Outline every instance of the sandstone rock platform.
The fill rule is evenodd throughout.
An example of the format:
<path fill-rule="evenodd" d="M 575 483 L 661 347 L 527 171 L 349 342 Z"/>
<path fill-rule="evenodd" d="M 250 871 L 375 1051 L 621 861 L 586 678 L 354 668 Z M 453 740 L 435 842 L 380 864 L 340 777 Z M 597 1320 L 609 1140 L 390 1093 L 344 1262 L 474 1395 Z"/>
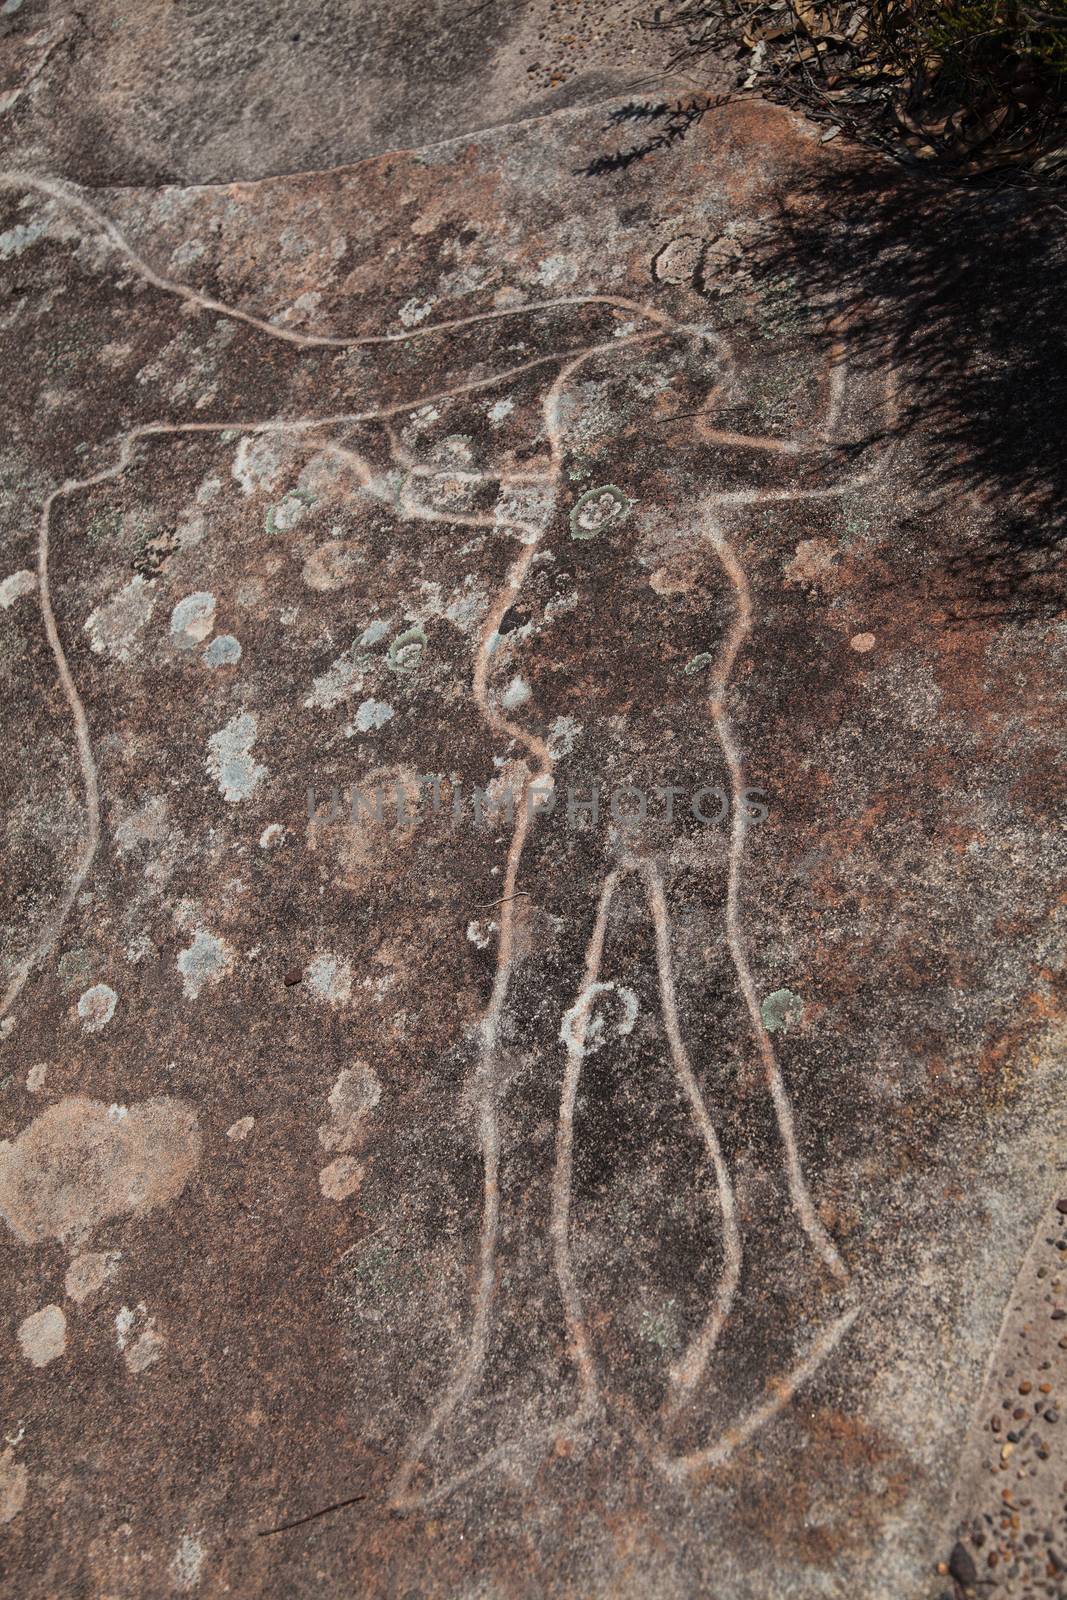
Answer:
<path fill-rule="evenodd" d="M 1061 1591 L 1064 1215 L 1064 1039 L 1056 947 L 1056 612 L 1041 548 L 1002 535 L 1048 483 L 1000 482 L 922 389 L 923 327 L 902 338 L 878 312 L 892 287 L 860 279 L 853 205 L 890 207 L 892 177 L 782 109 L 712 104 L 646 161 L 596 168 L 627 119 L 631 96 L 321 170 L 231 182 L 98 183 L 15 159 L 0 174 L 0 680 L 5 723 L 1 1190 L 5 1291 L 0 1533 L 19 1595 L 822 1596 L 932 1600 L 962 1584 L 968 1558 L 1010 1593 Z"/>

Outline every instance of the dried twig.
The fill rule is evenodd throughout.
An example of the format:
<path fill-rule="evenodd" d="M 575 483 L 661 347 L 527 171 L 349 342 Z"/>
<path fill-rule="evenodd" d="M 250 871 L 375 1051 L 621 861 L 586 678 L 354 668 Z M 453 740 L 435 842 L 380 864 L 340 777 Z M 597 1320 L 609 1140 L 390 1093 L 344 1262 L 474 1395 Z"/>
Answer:
<path fill-rule="evenodd" d="M 269 1528 L 257 1530 L 257 1537 L 265 1537 L 288 1531 L 327 1515 L 367 1500 L 369 1496 L 364 1492 L 317 1509 L 305 1515 Z"/>

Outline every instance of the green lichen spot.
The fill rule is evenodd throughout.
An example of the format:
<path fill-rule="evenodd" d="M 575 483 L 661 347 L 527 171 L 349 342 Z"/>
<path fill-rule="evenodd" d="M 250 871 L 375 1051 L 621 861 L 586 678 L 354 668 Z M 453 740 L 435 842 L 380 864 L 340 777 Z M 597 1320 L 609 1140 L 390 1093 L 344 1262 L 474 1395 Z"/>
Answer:
<path fill-rule="evenodd" d="M 631 510 L 631 503 L 625 494 L 614 485 L 605 485 L 588 490 L 580 496 L 571 511 L 570 526 L 572 537 L 578 540 L 595 539 L 606 527 L 620 523 Z"/>
<path fill-rule="evenodd" d="M 781 989 L 770 994 L 762 1001 L 760 1012 L 764 1026 L 770 1033 L 783 1031 L 800 1022 L 806 1008 L 801 998 L 788 989 Z"/>
<path fill-rule="evenodd" d="M 265 524 L 268 534 L 286 533 L 294 529 L 303 517 L 308 508 L 314 504 L 314 496 L 308 491 L 301 489 L 295 489 L 286 494 L 283 499 L 268 510 Z"/>
<path fill-rule="evenodd" d="M 870 518 L 855 506 L 846 503 L 843 508 L 843 516 L 847 537 L 842 542 L 847 545 L 854 539 L 863 539 L 869 534 L 872 526 Z"/>
<path fill-rule="evenodd" d="M 401 633 L 392 641 L 387 654 L 388 665 L 395 672 L 409 674 L 417 670 L 427 643 L 427 638 L 421 627 L 415 626 Z"/>
<path fill-rule="evenodd" d="M 692 675 L 702 672 L 712 665 L 714 658 L 709 652 L 702 652 L 692 658 L 683 669 L 686 675 Z"/>
<path fill-rule="evenodd" d="M 106 510 L 93 517 L 88 526 L 88 541 L 93 544 L 118 542 L 121 538 L 123 530 L 123 518 L 121 512 L 114 510 Z M 143 536 L 146 540 L 148 535 Z"/>
<path fill-rule="evenodd" d="M 670 1298 L 657 1307 L 644 1309 L 641 1314 L 639 1324 L 640 1335 L 647 1342 L 663 1351 L 670 1351 L 678 1347 L 677 1307 L 674 1299 Z"/>

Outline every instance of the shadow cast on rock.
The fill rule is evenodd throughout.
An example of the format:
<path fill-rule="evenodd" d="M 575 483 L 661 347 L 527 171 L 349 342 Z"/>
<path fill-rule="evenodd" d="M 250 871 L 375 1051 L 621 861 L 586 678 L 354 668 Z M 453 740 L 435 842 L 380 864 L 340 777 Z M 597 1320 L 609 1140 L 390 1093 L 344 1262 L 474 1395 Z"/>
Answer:
<path fill-rule="evenodd" d="M 791 187 L 749 270 L 758 284 L 789 283 L 813 324 L 825 328 L 828 314 L 844 335 L 846 358 L 855 365 L 896 366 L 901 395 L 893 430 L 905 444 L 922 488 L 950 530 L 984 522 L 993 530 L 979 538 L 953 541 L 942 555 L 953 593 L 952 622 L 1049 619 L 1063 608 L 1060 566 L 1067 529 L 1067 456 L 1062 423 L 1067 413 L 1067 334 L 1062 308 L 1067 252 L 1066 210 L 1047 197 L 1018 190 L 977 191 L 897 174 L 881 162 L 851 162 L 814 175 L 808 170 Z"/>

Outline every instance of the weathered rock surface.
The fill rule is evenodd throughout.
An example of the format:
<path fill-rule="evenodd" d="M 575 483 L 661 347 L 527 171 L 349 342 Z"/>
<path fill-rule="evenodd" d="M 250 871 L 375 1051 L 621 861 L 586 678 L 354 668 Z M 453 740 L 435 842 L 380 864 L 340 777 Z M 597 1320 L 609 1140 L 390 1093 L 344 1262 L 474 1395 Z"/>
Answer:
<path fill-rule="evenodd" d="M 1052 743 L 1062 705 L 1046 591 L 1013 566 L 1006 604 L 998 499 L 944 459 L 938 421 L 916 412 L 908 346 L 857 340 L 844 302 L 765 256 L 793 217 L 816 216 L 818 192 L 867 169 L 785 112 L 748 105 L 713 111 L 655 159 L 594 179 L 578 174 L 603 148 L 604 112 L 579 112 L 331 170 L 251 183 L 86 190 L 6 173 L 0 193 L 0 682 L 5 718 L 1 1208 L 5 1221 L 0 1534 L 20 1595 L 848 1596 L 930 1600 L 954 1582 L 934 1570 L 1013 1476 L 972 1443 L 1014 1381 L 1055 1411 L 1066 1355 L 1055 1340 L 1022 1366 L 997 1340 L 1023 1255 L 1058 1250 L 1065 1051 L 1051 915 L 1057 902 Z M 193 142 L 190 172 L 220 178 L 234 145 Z M 1054 1494 L 1034 1514 L 1042 1563 L 1054 1519 Z M 1013 1532 L 982 1521 L 978 1562 Z M 1040 1317 L 1055 1316 L 1059 1281 L 1038 1293 Z"/>
<path fill-rule="evenodd" d="M 0 10 L 0 118 L 7 112 L 13 136 L 36 164 L 83 182 L 215 182 L 331 166 L 392 148 L 408 147 L 522 120 L 636 88 L 684 92 L 692 86 L 666 69 L 676 42 L 637 26 L 650 16 L 644 0 L 592 0 L 558 6 L 549 0 L 515 0 L 506 6 L 469 0 L 358 0 L 261 0 L 253 7 L 236 0 L 189 8 L 161 0 L 106 0 L 90 9 L 68 0 L 9 0 Z"/>

